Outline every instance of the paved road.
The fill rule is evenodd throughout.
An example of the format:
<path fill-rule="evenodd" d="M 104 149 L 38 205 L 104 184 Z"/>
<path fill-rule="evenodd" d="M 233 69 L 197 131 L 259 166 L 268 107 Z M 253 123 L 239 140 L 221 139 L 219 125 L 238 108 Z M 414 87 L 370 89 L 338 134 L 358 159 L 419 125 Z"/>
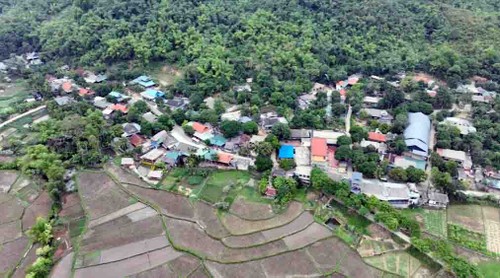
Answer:
<path fill-rule="evenodd" d="M 44 105 L 30 110 L 24 113 L 14 117 L 14 118 L 8 120 L 2 123 L 0 123 L 0 129 L 7 125 L 16 121 L 24 117 L 42 110 L 46 108 L 46 106 Z"/>
<path fill-rule="evenodd" d="M 351 119 L 352 113 L 352 108 L 350 104 L 348 107 L 348 109 L 345 119 L 345 129 L 347 134 L 350 134 Z"/>

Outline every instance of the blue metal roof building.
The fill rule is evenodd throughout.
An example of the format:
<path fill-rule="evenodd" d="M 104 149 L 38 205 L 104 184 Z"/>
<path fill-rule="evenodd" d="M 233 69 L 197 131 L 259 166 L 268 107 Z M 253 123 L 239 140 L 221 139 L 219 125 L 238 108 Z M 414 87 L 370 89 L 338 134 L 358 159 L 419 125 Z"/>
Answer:
<path fill-rule="evenodd" d="M 294 146 L 292 145 L 282 145 L 279 150 L 279 156 L 278 154 L 279 159 L 293 159 L 294 157 Z"/>
<path fill-rule="evenodd" d="M 154 89 L 147 89 L 147 90 L 141 93 L 141 96 L 146 99 L 150 100 L 154 100 L 158 98 L 161 98 L 165 96 L 165 93 L 162 92 Z"/>
<path fill-rule="evenodd" d="M 220 135 L 216 135 L 212 137 L 209 140 L 211 144 L 217 146 L 217 147 L 221 147 L 225 145 L 227 141 L 227 139 Z"/>
<path fill-rule="evenodd" d="M 421 156 L 427 156 L 428 154 L 430 135 L 431 122 L 428 116 L 420 112 L 416 113 L 408 113 L 408 120 L 409 124 L 404 132 L 405 142 L 410 151 L 415 154 Z"/>
<path fill-rule="evenodd" d="M 153 81 L 152 81 L 150 77 L 146 76 L 140 76 L 129 83 L 133 84 L 137 84 L 142 86 L 146 88 L 151 87 L 156 85 L 157 84 Z"/>

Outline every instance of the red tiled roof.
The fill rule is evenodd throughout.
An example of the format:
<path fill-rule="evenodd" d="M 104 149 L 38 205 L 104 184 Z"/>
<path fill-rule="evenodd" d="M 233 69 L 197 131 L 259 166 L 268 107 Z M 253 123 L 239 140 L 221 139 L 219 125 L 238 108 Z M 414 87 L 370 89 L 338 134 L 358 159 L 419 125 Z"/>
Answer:
<path fill-rule="evenodd" d="M 135 147 L 141 146 L 146 140 L 142 137 L 136 134 L 133 134 L 130 138 L 129 140 L 131 144 Z"/>
<path fill-rule="evenodd" d="M 73 91 L 72 90 L 73 84 L 70 82 L 65 82 L 62 84 L 62 88 L 65 92 L 69 93 Z"/>
<path fill-rule="evenodd" d="M 344 81 L 339 81 L 335 84 L 338 86 L 343 86 L 344 85 Z"/>
<path fill-rule="evenodd" d="M 218 155 L 218 162 L 226 164 L 229 164 L 233 158 L 233 156 L 227 153 L 219 152 Z"/>
<path fill-rule="evenodd" d="M 277 190 L 273 187 L 269 186 L 266 188 L 265 195 L 271 197 L 275 197 L 277 194 Z"/>
<path fill-rule="evenodd" d="M 92 90 L 84 88 L 80 88 L 79 91 L 79 95 L 82 96 L 92 95 L 95 93 Z"/>
<path fill-rule="evenodd" d="M 386 136 L 383 134 L 375 132 L 369 132 L 368 135 L 368 139 L 372 141 L 379 142 L 386 142 Z"/>
<path fill-rule="evenodd" d="M 122 113 L 126 113 L 128 112 L 128 108 L 124 105 L 118 104 L 114 104 L 110 106 L 110 110 L 111 109 L 115 111 L 121 111 Z"/>
<path fill-rule="evenodd" d="M 327 143 L 326 139 L 322 138 L 312 138 L 311 143 L 311 154 L 314 156 L 326 156 L 328 147 L 327 148 Z"/>
<path fill-rule="evenodd" d="M 358 83 L 359 79 L 358 77 L 352 77 L 348 79 L 348 84 L 350 85 L 354 85 Z"/>
<path fill-rule="evenodd" d="M 198 122 L 193 122 L 192 126 L 195 131 L 200 133 L 204 133 L 204 132 L 208 131 L 208 127 Z"/>
<path fill-rule="evenodd" d="M 345 89 L 341 89 L 339 92 L 341 96 L 346 96 L 347 92 Z"/>

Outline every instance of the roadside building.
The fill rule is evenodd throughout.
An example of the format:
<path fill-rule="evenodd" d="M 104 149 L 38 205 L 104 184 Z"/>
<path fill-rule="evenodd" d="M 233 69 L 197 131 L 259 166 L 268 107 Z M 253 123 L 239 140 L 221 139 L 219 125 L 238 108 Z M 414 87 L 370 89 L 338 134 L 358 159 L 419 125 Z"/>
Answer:
<path fill-rule="evenodd" d="M 436 151 L 438 155 L 442 157 L 445 161 L 446 160 L 454 161 L 460 164 L 464 169 L 469 169 L 469 171 L 472 167 L 472 161 L 470 156 L 469 155 L 462 151 L 458 151 L 449 149 L 439 149 L 439 147 Z"/>
<path fill-rule="evenodd" d="M 378 109 L 372 108 L 366 108 L 362 110 L 372 119 L 376 120 L 381 123 L 390 124 L 392 123 L 393 119 L 394 119 L 392 115 L 391 115 L 385 110 Z"/>
<path fill-rule="evenodd" d="M 188 98 L 174 97 L 173 99 L 169 99 L 165 100 L 165 104 L 173 111 L 178 109 L 183 110 L 185 110 L 189 104 L 190 103 Z"/>
<path fill-rule="evenodd" d="M 147 90 L 141 93 L 141 97 L 146 100 L 151 101 L 155 101 L 156 99 L 160 99 L 164 97 L 165 95 L 165 93 L 155 89 L 147 89 Z"/>
<path fill-rule="evenodd" d="M 371 180 L 363 179 L 360 188 L 361 193 L 363 193 L 369 196 L 374 196 L 380 200 L 389 202 L 393 207 L 398 208 L 407 208 L 411 205 L 417 205 L 420 199 L 420 193 L 414 189 L 410 190 L 409 186 L 405 184 L 394 183 L 386 182 L 382 182 L 378 180 Z"/>
<path fill-rule="evenodd" d="M 140 157 L 142 163 L 146 165 L 153 165 L 165 154 L 165 150 L 164 150 L 160 148 L 156 148 L 158 149 L 153 149 L 148 152 Z"/>
<path fill-rule="evenodd" d="M 311 130 L 305 129 L 290 129 L 290 139 L 293 140 L 301 140 L 307 138 L 311 138 L 312 132 Z"/>
<path fill-rule="evenodd" d="M 386 141 L 386 136 L 383 134 L 379 132 L 368 132 L 368 140 L 371 141 L 381 143 L 385 143 Z"/>
<path fill-rule="evenodd" d="M 130 143 L 134 148 L 142 146 L 147 140 L 143 137 L 137 134 L 134 134 L 129 137 L 129 141 Z"/>
<path fill-rule="evenodd" d="M 428 116 L 420 112 L 416 113 L 408 113 L 408 125 L 404 132 L 405 142 L 410 152 L 418 157 L 426 158 L 428 156 L 430 135 L 431 122 Z"/>
<path fill-rule="evenodd" d="M 312 167 L 310 166 L 297 166 L 295 169 L 294 175 L 303 183 L 308 185 L 310 182 Z"/>
<path fill-rule="evenodd" d="M 148 179 L 150 180 L 154 180 L 158 181 L 162 179 L 163 175 L 163 171 L 161 170 L 153 170 L 155 171 L 150 171 L 147 176 Z"/>
<path fill-rule="evenodd" d="M 379 102 L 380 102 L 381 98 L 380 97 L 366 96 L 363 99 L 363 103 L 365 107 L 377 107 Z"/>
<path fill-rule="evenodd" d="M 116 91 L 113 91 L 109 93 L 108 96 L 113 98 L 114 99 L 118 102 L 124 102 L 130 99 L 130 97 L 121 93 Z"/>
<path fill-rule="evenodd" d="M 190 122 L 192 123 L 188 123 L 188 125 L 191 125 L 195 132 L 201 133 L 205 133 L 209 131 L 210 129 L 209 127 L 198 122 Z"/>
<path fill-rule="evenodd" d="M 449 198 L 447 194 L 440 193 L 433 191 L 427 191 L 424 195 L 423 200 L 424 198 L 424 205 L 435 208 L 443 209 L 447 209 L 446 208 L 449 203 Z"/>
<path fill-rule="evenodd" d="M 135 123 L 124 123 L 122 125 L 124 133 L 121 135 L 124 137 L 128 137 L 134 134 L 140 133 L 141 129 L 141 127 L 139 124 Z"/>
<path fill-rule="evenodd" d="M 181 160 L 183 154 L 179 151 L 167 151 L 163 157 L 162 160 L 165 164 L 172 168 L 178 166 Z"/>
<path fill-rule="evenodd" d="M 128 167 L 134 166 L 135 164 L 134 160 L 131 158 L 122 158 L 121 161 L 121 166 Z"/>
<path fill-rule="evenodd" d="M 330 130 L 314 130 L 312 136 L 312 137 L 326 139 L 326 143 L 329 145 L 336 145 L 337 143 L 337 139 L 341 136 L 346 135 L 345 133 L 341 132 L 337 132 Z"/>
<path fill-rule="evenodd" d="M 158 119 L 158 117 L 154 114 L 152 112 L 148 112 L 146 113 L 141 117 L 145 120 L 150 123 L 156 123 Z"/>

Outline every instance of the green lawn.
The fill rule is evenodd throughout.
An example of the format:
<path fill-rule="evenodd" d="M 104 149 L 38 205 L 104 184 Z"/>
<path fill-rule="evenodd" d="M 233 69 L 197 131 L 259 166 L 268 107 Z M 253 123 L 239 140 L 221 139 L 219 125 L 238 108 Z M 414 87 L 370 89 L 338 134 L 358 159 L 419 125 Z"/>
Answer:
<path fill-rule="evenodd" d="M 479 264 L 478 267 L 484 278 L 492 278 L 499 277 L 500 271 L 500 263 L 496 262 L 491 262 L 487 263 Z"/>
<path fill-rule="evenodd" d="M 254 200 L 259 199 L 258 193 L 251 188 L 247 189 L 245 185 L 250 181 L 250 175 L 248 172 L 238 171 L 214 171 L 208 178 L 203 188 L 199 193 L 198 197 L 209 202 L 214 203 L 224 200 L 228 195 L 232 201 L 237 195 L 242 194 L 250 200 Z M 227 192 L 224 192 L 226 187 Z"/>

